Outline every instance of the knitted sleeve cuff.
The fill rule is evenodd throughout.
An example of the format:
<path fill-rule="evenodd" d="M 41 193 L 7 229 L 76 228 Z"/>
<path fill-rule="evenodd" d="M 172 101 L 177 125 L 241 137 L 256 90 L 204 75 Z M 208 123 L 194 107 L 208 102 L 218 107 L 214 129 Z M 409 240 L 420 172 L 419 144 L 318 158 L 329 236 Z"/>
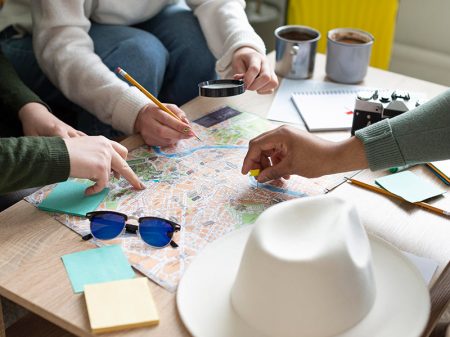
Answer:
<path fill-rule="evenodd" d="M 48 165 L 49 171 L 47 184 L 56 182 L 65 181 L 69 177 L 70 171 L 70 159 L 69 154 L 67 148 L 63 139 L 58 137 L 47 137 L 49 138 L 44 138 L 45 140 L 49 157 L 49 161 L 50 165 Z"/>
<path fill-rule="evenodd" d="M 360 130 L 356 131 L 355 136 L 363 142 L 370 170 L 377 170 L 397 166 L 401 166 L 406 164 L 397 142 L 392 132 L 389 119 L 385 119 Z"/>
<path fill-rule="evenodd" d="M 135 134 L 134 127 L 136 119 L 140 111 L 143 107 L 151 102 L 139 89 L 131 85 L 123 94 L 118 101 L 114 109 L 112 116 L 112 126 L 116 129 L 128 135 Z"/>

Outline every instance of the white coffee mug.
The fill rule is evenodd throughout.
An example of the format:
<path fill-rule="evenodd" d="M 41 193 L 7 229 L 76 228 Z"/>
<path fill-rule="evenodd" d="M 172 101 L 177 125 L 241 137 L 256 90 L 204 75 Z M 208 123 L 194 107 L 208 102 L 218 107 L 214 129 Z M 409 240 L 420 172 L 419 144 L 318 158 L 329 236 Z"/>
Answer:
<path fill-rule="evenodd" d="M 361 82 L 364 78 L 367 72 L 370 60 L 372 46 L 374 42 L 374 37 L 369 33 L 361 30 L 350 28 L 338 28 L 329 31 L 327 35 L 327 46 L 326 73 L 329 79 L 341 83 L 352 84 Z"/>

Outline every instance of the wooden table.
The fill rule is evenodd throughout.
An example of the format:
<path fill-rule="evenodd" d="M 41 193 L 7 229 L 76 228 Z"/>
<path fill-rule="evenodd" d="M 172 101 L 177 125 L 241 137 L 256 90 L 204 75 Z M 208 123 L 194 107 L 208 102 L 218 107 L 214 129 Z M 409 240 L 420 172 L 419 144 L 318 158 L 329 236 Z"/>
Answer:
<path fill-rule="evenodd" d="M 68 278 L 60 259 L 62 255 L 95 247 L 91 243 L 82 241 L 80 236 L 25 201 L 21 201 L 0 214 L 0 296 L 5 297 L 70 332 L 78 336 L 92 336 L 90 329 L 83 295 L 73 294 Z M 439 273 L 450 256 L 450 220 L 413 207 L 406 207 L 388 199 L 345 183 L 333 192 L 355 202 L 360 212 L 363 222 L 368 230 L 392 242 L 401 249 L 432 258 L 439 262 Z M 159 326 L 109 334 L 104 336 L 189 336 L 178 315 L 175 302 L 175 295 L 152 283 L 152 289 L 161 317 Z M 196 98 L 182 107 L 191 119 L 199 117 L 220 106 L 231 105 L 243 111 L 250 112 L 265 116 L 273 99 L 273 95 L 260 96 L 250 91 L 243 95 L 224 99 L 204 98 Z M 445 90 L 443 86 L 376 69 L 370 68 L 364 84 L 373 87 L 407 89 L 411 91 L 424 92 L 431 97 Z M 317 55 L 314 80 L 324 80 L 325 56 Z M 127 147 L 132 148 L 141 144 L 140 137 L 131 137 L 123 141 Z M 3 325 L 0 318 L 0 330 Z"/>

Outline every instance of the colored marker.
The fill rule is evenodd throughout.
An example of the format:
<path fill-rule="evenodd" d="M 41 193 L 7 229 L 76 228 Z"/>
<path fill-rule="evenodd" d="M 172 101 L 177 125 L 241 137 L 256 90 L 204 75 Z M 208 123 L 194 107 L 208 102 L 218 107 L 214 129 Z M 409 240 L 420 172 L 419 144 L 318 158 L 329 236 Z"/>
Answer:
<path fill-rule="evenodd" d="M 257 180 L 256 179 L 257 175 L 258 177 L 260 173 L 260 169 L 253 169 L 249 171 L 250 176 L 255 177 L 256 183 L 256 187 L 259 188 L 259 184 Z"/>
<path fill-rule="evenodd" d="M 253 169 L 249 171 L 250 175 L 251 176 L 255 177 L 259 176 L 260 172 L 260 169 Z"/>
<path fill-rule="evenodd" d="M 411 165 L 407 165 L 396 167 L 394 167 L 389 169 L 389 172 L 394 173 L 400 172 L 408 169 L 414 166 L 414 164 L 409 164 Z"/>

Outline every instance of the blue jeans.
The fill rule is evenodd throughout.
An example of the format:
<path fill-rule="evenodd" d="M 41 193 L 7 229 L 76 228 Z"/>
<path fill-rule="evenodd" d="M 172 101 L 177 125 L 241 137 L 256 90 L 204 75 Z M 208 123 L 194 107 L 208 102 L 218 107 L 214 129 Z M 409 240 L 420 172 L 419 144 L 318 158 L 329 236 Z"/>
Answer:
<path fill-rule="evenodd" d="M 133 26 L 106 25 L 93 22 L 88 34 L 94 42 L 94 51 L 112 72 L 119 66 L 123 68 L 145 87 L 162 101 L 181 105 L 192 99 L 198 95 L 197 83 L 216 78 L 215 67 L 215 59 L 209 50 L 198 22 L 191 11 L 176 5 L 171 5 L 164 8 L 159 14 L 147 21 Z M 11 27 L 1 33 L 0 40 L 2 51 L 11 62 L 24 82 L 56 111 L 76 111 L 75 119 L 61 117 L 79 129 L 89 134 L 94 135 L 102 134 L 109 137 L 114 137 L 121 134 L 109 126 L 101 122 L 94 116 L 67 100 L 64 96 L 47 78 L 40 69 L 34 55 L 32 47 L 32 37 L 28 35 L 22 38 L 12 38 L 15 32 Z"/>

